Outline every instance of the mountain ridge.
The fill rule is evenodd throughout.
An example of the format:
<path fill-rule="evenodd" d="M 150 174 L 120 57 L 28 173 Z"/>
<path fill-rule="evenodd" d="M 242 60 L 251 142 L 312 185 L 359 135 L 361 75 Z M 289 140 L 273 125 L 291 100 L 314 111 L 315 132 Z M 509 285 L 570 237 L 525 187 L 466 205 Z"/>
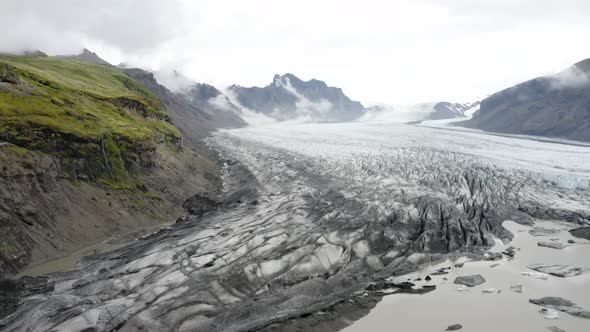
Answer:
<path fill-rule="evenodd" d="M 332 122 L 351 121 L 359 118 L 365 113 L 366 109 L 360 102 L 352 100 L 344 94 L 341 88 L 328 86 L 325 82 L 315 79 L 304 81 L 292 74 L 288 73 L 283 75 L 274 75 L 272 82 L 264 87 L 244 87 L 237 85 L 232 85 L 227 89 L 236 94 L 237 100 L 242 106 L 280 121 L 296 119 L 304 117 L 311 121 L 320 122 Z"/>
<path fill-rule="evenodd" d="M 577 63 L 563 71 L 554 75 L 535 78 L 500 91 L 482 100 L 480 110 L 475 113 L 472 119 L 456 124 L 466 127 L 507 134 L 518 134 L 542 136 L 590 142 L 590 58 Z"/>

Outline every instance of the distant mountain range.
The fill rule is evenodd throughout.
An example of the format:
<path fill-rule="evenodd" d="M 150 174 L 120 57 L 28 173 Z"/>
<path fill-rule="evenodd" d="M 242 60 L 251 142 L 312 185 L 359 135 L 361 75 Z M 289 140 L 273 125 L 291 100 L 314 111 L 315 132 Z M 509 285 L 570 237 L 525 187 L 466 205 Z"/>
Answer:
<path fill-rule="evenodd" d="M 264 87 L 244 87 L 236 85 L 231 86 L 228 90 L 236 95 L 236 100 L 244 107 L 280 121 L 300 118 L 315 122 L 339 122 L 356 120 L 366 112 L 365 108 L 360 102 L 352 100 L 344 94 L 340 88 L 330 87 L 322 81 L 314 79 L 307 81 L 303 81 L 292 74 L 275 75 L 271 84 Z"/>
<path fill-rule="evenodd" d="M 482 101 L 480 110 L 474 114 L 473 118 L 458 124 L 466 127 L 481 129 L 486 131 L 511 134 L 535 135 L 590 142 L 590 59 L 586 59 L 555 75 L 536 78 L 501 91 L 490 96 Z"/>
<path fill-rule="evenodd" d="M 467 119 L 457 125 L 501 133 L 535 135 L 586 141 L 590 141 L 590 59 L 586 59 L 555 75 L 536 78 L 501 91 L 475 103 L 455 103 L 446 101 L 405 105 L 377 105 L 366 108 L 359 102 L 352 100 L 339 88 L 328 86 L 325 82 L 314 79 L 305 82 L 292 74 L 275 75 L 271 83 L 264 87 L 247 87 L 232 85 L 223 92 L 210 85 L 196 82 L 180 92 L 172 92 L 159 83 L 148 72 L 136 69 L 124 69 L 128 74 L 144 84 L 159 97 L 176 119 L 177 125 L 185 134 L 185 138 L 199 140 L 217 128 L 234 128 L 247 125 L 248 119 L 242 111 L 257 113 L 275 121 L 297 120 L 304 122 L 342 122 L 359 120 L 378 121 L 413 122 L 448 119 Z M 85 49 L 78 55 L 61 57 L 108 66 L 112 66 L 93 52 Z M 465 112 L 472 114 L 476 107 L 481 108 L 469 119 Z M 46 56 L 41 52 L 36 50 L 35 55 Z"/>
<path fill-rule="evenodd" d="M 412 123 L 421 122 L 427 120 L 439 120 L 448 119 L 467 118 L 466 112 L 478 106 L 480 102 L 460 103 L 454 103 L 442 101 L 441 102 L 421 103 L 402 105 L 375 105 L 368 108 L 368 113 L 361 119 L 367 121 L 382 121 L 408 123 Z"/>

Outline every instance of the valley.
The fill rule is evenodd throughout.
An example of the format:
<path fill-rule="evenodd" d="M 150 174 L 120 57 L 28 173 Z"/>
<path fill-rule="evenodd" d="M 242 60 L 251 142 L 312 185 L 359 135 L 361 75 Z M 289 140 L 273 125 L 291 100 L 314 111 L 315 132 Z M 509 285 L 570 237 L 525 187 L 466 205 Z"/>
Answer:
<path fill-rule="evenodd" d="M 487 260 L 491 249 L 499 263 L 509 264 L 497 248 L 498 240 L 510 246 L 516 227 L 531 227 L 539 220 L 562 220 L 562 227 L 572 229 L 589 225 L 590 148 L 483 134 L 470 131 L 450 131 L 404 124 L 347 123 L 284 125 L 223 130 L 207 141 L 218 152 L 223 163 L 223 191 L 218 205 L 201 216 L 189 214 L 170 227 L 109 252 L 84 258 L 75 271 L 53 273 L 27 282 L 35 287 L 22 289 L 23 303 L 0 322 L 6 331 L 32 330 L 82 330 L 93 327 L 99 330 L 210 330 L 340 330 L 369 312 L 383 298 L 420 295 L 386 295 L 407 290 L 406 286 L 389 280 L 393 277 L 405 280 L 408 273 L 425 277 L 424 265 Z M 538 311 L 536 306 L 528 303 L 527 287 L 520 301 L 509 302 L 517 308 Z M 439 293 L 416 282 L 411 291 L 429 296 Z M 494 281 L 494 269 L 480 271 L 485 278 Z M 586 277 L 571 287 L 587 288 Z M 590 249 L 577 239 L 582 256 Z M 503 227 L 505 220 L 514 220 L 519 226 Z M 544 296 L 568 296 L 554 291 Z M 506 289 L 492 297 L 509 295 Z M 541 255 L 539 263 L 556 264 L 555 260 L 544 262 Z M 446 293 L 444 284 L 432 283 Z"/>

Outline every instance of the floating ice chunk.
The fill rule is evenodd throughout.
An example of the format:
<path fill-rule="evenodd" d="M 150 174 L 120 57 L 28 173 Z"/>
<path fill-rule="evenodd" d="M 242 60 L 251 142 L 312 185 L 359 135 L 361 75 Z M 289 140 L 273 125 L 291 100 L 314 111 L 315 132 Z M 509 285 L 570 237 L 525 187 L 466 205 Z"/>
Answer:
<path fill-rule="evenodd" d="M 457 287 L 456 285 L 456 290 L 459 291 L 463 292 L 464 291 L 469 291 L 469 287 L 468 287 L 464 285 L 458 285 Z"/>
<path fill-rule="evenodd" d="M 569 277 L 580 275 L 589 272 L 590 268 L 585 266 L 579 265 L 562 265 L 556 264 L 552 265 L 542 264 L 533 264 L 526 267 L 528 268 L 543 273 L 547 273 L 556 276 L 564 278 Z"/>
<path fill-rule="evenodd" d="M 546 280 L 548 279 L 548 274 L 546 273 L 537 272 L 526 271 L 520 273 L 522 274 L 520 275 L 533 277 L 537 279 Z"/>
<path fill-rule="evenodd" d="M 510 286 L 510 290 L 517 293 L 522 293 L 523 289 L 523 284 L 519 284 L 521 283 L 513 285 Z"/>
<path fill-rule="evenodd" d="M 543 308 L 539 311 L 544 314 L 545 319 L 552 320 L 560 319 L 559 318 L 559 314 L 558 310 L 550 308 Z"/>
<path fill-rule="evenodd" d="M 495 288 L 486 288 L 488 289 L 484 289 L 483 288 L 482 293 L 487 294 L 497 294 L 501 293 L 501 290 L 499 290 Z"/>

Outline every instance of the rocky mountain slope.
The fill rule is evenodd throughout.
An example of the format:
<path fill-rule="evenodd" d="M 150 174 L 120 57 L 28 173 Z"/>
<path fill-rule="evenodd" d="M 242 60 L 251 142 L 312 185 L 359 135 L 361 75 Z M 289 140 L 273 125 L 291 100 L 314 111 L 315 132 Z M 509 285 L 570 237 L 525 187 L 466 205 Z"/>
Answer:
<path fill-rule="evenodd" d="M 429 120 L 438 120 L 447 119 L 462 118 L 466 117 L 465 112 L 473 107 L 478 105 L 480 102 L 468 103 L 461 103 L 441 102 L 437 102 L 433 108 L 433 112 L 428 115 L 426 119 Z"/>
<path fill-rule="evenodd" d="M 238 102 L 243 106 L 254 111 L 259 112 L 281 121 L 299 118 L 314 122 L 338 122 L 355 120 L 362 116 L 366 110 L 362 104 L 347 97 L 340 88 L 330 87 L 323 82 L 318 80 L 303 81 L 291 74 L 275 75 L 272 83 L 265 87 L 242 87 L 235 84 L 228 89 L 235 94 Z"/>
<path fill-rule="evenodd" d="M 590 142 L 590 59 L 587 59 L 558 74 L 534 79 L 496 93 L 482 101 L 480 110 L 474 114 L 473 119 L 459 124 L 467 127 L 480 129 L 493 132 L 515 134 L 537 135 Z"/>
<path fill-rule="evenodd" d="M 134 68 L 130 69 L 124 69 L 127 74 L 144 85 L 159 98 L 169 113 L 175 126 L 181 130 L 184 138 L 184 144 L 193 149 L 201 149 L 202 145 L 201 140 L 206 137 L 217 128 L 236 128 L 245 126 L 246 122 L 240 117 L 240 110 L 231 104 L 221 92 L 214 87 L 206 84 L 195 83 L 190 89 L 184 92 L 174 93 L 157 82 L 153 74 L 142 69 Z"/>
<path fill-rule="evenodd" d="M 23 269 L 63 255 L 95 242 L 174 219 L 180 213 L 182 202 L 194 193 L 214 191 L 217 186 L 217 164 L 205 157 L 183 147 L 181 133 L 172 123 L 172 118 L 156 95 L 120 69 L 76 59 L 40 56 L 14 56 L 2 55 L 0 59 L 0 202 L 0 275 L 10 275 Z"/>

